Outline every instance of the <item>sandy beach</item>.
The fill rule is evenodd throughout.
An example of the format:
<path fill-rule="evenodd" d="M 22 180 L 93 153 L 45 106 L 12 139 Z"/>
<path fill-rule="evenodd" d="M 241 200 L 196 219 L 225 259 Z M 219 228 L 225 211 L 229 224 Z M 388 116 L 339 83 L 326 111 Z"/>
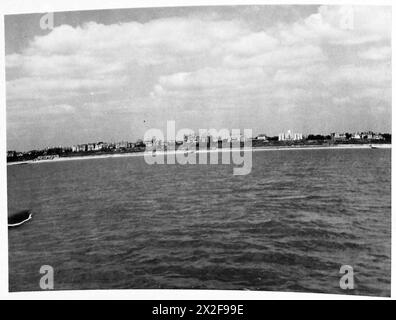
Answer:
<path fill-rule="evenodd" d="M 232 149 L 228 148 L 204 150 L 188 150 L 166 151 L 157 151 L 154 155 L 164 155 L 181 154 L 189 152 L 201 153 L 228 152 L 253 151 L 251 152 L 270 151 L 302 150 L 340 149 L 370 149 L 372 144 L 344 144 L 346 145 L 318 146 L 299 146 L 285 147 L 281 146 L 277 147 L 276 146 L 252 148 Z M 87 160 L 109 158 L 132 157 L 150 156 L 154 154 L 151 152 L 140 152 L 117 154 L 94 155 L 70 157 L 61 157 L 49 160 L 31 160 L 7 163 L 7 165 L 36 164 L 52 162 L 50 163 L 65 161 Z M 377 144 L 374 148 L 383 149 L 389 149 L 393 146 L 390 144 Z"/>

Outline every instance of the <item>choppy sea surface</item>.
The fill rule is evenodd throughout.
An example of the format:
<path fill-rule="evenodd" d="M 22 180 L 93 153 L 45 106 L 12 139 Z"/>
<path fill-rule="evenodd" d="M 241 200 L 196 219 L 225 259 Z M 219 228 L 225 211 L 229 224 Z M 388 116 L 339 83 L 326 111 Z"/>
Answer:
<path fill-rule="evenodd" d="M 253 171 L 247 176 L 233 176 L 232 165 L 147 165 L 142 157 L 110 158 L 8 166 L 8 214 L 25 209 L 33 210 L 33 219 L 20 227 L 8 229 L 9 249 L 9 281 L 10 291 L 40 290 L 40 267 L 45 264 L 54 267 L 54 287 L 59 290 L 74 289 L 155 289 L 162 288 L 264 290 L 334 293 L 389 296 L 391 265 L 391 150 L 378 149 L 330 150 L 301 150 L 253 152 Z M 346 291 L 339 287 L 341 265 L 351 265 L 354 271 L 354 289 Z"/>

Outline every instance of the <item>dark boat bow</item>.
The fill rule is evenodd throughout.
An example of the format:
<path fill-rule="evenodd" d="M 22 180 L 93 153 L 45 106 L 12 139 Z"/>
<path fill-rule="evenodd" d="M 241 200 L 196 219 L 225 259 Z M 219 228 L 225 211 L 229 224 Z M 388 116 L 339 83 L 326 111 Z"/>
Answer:
<path fill-rule="evenodd" d="M 10 215 L 9 217 L 8 215 L 8 227 L 15 227 L 19 226 L 28 221 L 32 218 L 32 214 L 30 210 L 23 210 Z"/>

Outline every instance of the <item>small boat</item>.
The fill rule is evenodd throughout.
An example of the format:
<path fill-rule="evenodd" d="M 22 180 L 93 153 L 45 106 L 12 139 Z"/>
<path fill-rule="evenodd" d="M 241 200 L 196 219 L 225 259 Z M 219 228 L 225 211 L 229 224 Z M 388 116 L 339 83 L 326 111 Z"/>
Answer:
<path fill-rule="evenodd" d="M 18 212 L 17 212 L 9 216 L 8 217 L 8 227 L 16 227 L 21 225 L 28 221 L 32 218 L 32 214 L 30 210 L 23 210 Z"/>
<path fill-rule="evenodd" d="M 373 149 L 380 149 L 378 147 L 371 145 L 370 144 L 370 148 Z"/>

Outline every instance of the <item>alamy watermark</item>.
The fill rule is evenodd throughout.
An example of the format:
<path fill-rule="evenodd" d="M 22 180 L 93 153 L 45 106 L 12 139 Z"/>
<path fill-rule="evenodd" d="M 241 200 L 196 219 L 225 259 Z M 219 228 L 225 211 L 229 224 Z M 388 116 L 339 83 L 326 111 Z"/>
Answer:
<path fill-rule="evenodd" d="M 250 173 L 252 168 L 252 129 L 244 129 L 242 134 L 241 129 L 233 129 L 230 131 L 227 129 L 215 130 L 217 129 L 200 129 L 197 136 L 192 129 L 184 128 L 176 131 L 175 120 L 167 121 L 166 137 L 162 130 L 153 128 L 146 131 L 144 137 L 144 142 L 146 146 L 146 152 L 144 157 L 147 164 L 208 164 L 212 165 L 221 164 L 234 164 L 233 175 L 246 175 Z M 221 153 L 221 162 L 219 159 Z"/>
<path fill-rule="evenodd" d="M 52 266 L 48 265 L 42 265 L 39 270 L 40 274 L 42 274 L 44 275 L 40 278 L 39 285 L 42 290 L 50 290 L 54 289 L 54 270 Z"/>
<path fill-rule="evenodd" d="M 354 271 L 352 266 L 348 265 L 342 265 L 339 272 L 342 276 L 340 279 L 339 284 L 341 289 L 346 290 L 353 290 L 354 288 Z"/>
<path fill-rule="evenodd" d="M 49 13 L 44 14 L 40 19 L 39 23 L 42 30 L 50 30 L 54 29 L 54 14 L 53 12 L 49 12 Z"/>
<path fill-rule="evenodd" d="M 339 25 L 340 29 L 345 30 L 353 30 L 354 28 L 354 10 L 353 6 L 344 6 L 340 8 L 340 12 L 341 18 L 340 17 Z"/>

